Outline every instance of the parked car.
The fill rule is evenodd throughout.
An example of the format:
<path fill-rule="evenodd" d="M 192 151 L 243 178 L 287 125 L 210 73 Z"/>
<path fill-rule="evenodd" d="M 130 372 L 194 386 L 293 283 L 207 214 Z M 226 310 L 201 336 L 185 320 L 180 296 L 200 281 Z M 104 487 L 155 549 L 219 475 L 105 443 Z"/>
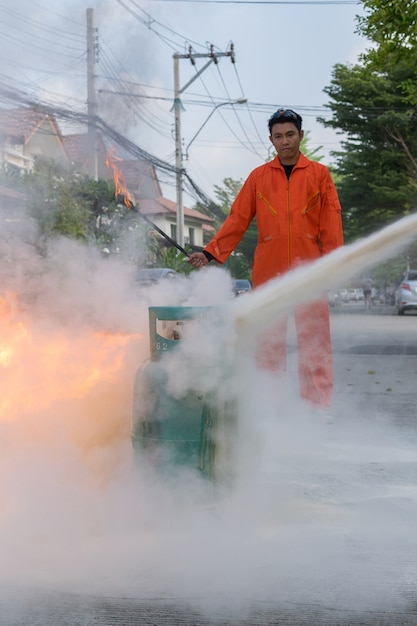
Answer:
<path fill-rule="evenodd" d="M 363 290 L 362 290 L 358 288 L 349 288 L 348 291 L 348 297 L 349 301 L 353 301 L 358 302 L 361 298 L 361 294 L 363 300 Z"/>
<path fill-rule="evenodd" d="M 138 271 L 136 278 L 137 283 L 141 286 L 148 286 L 156 284 L 163 280 L 173 280 L 181 276 L 178 272 L 169 268 L 145 268 Z"/>
<path fill-rule="evenodd" d="M 395 296 L 395 304 L 398 315 L 402 315 L 406 312 L 404 311 L 413 310 L 417 311 L 417 270 L 408 270 L 405 274 L 400 284 L 397 289 Z"/>
<path fill-rule="evenodd" d="M 340 304 L 341 302 L 340 296 L 338 291 L 334 290 L 330 290 L 328 293 L 328 300 L 329 306 L 334 307 Z"/>
<path fill-rule="evenodd" d="M 349 301 L 349 297 L 348 290 L 344 288 L 340 288 L 338 293 L 340 302 L 347 302 Z"/>
<path fill-rule="evenodd" d="M 235 296 L 245 294 L 250 291 L 251 291 L 252 287 L 251 283 L 249 280 L 245 279 L 234 279 L 233 282 L 233 289 Z"/>

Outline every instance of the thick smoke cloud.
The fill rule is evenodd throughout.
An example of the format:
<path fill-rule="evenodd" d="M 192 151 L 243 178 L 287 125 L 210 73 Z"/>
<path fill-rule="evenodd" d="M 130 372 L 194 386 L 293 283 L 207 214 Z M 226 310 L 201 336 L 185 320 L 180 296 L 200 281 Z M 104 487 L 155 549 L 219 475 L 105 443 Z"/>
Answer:
<path fill-rule="evenodd" d="M 50 592 L 64 591 L 88 595 L 137 598 L 170 597 L 210 615 L 247 616 L 255 602 L 289 607 L 312 604 L 348 612 L 404 609 L 409 599 L 407 592 L 414 572 L 415 534 L 416 491 L 411 484 L 380 483 L 371 468 L 399 468 L 414 458 L 414 447 L 400 438 L 388 421 L 380 419 L 376 410 L 365 419 L 354 402 L 345 404 L 339 423 L 319 423 L 297 396 L 295 353 L 289 359 L 288 379 L 279 384 L 275 378 L 256 371 L 252 353 L 236 350 L 236 335 L 228 313 L 232 301 L 229 275 L 216 267 L 196 274 L 174 285 L 136 290 L 130 269 L 120 261 L 102 258 L 96 251 L 66 240 L 56 240 L 41 257 L 36 250 L 36 228 L 23 218 L 2 229 L 0 247 L 2 262 L 2 373 L 4 377 L 2 420 L 0 424 L 1 552 L 8 567 L 1 570 L 1 585 Z M 134 372 L 149 356 L 148 305 L 205 306 L 224 315 L 184 326 L 181 342 L 165 363 L 171 397 L 180 397 L 191 387 L 221 398 L 224 407 L 234 397 L 238 412 L 238 426 L 231 434 L 228 482 L 213 484 L 189 467 L 162 474 L 142 455 L 133 453 L 130 436 Z M 18 616 L 21 607 L 16 602 L 11 611 Z"/>

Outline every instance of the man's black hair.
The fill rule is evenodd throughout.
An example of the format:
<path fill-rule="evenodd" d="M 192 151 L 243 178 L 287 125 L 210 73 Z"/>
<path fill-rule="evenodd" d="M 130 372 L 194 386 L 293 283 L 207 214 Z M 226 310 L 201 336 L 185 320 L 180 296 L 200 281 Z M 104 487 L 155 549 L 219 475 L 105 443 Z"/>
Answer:
<path fill-rule="evenodd" d="M 302 118 L 299 114 L 294 111 L 290 109 L 284 109 L 280 108 L 268 119 L 268 128 L 271 135 L 273 125 L 280 123 L 284 123 L 288 122 L 293 123 L 300 132 L 302 128 Z"/>

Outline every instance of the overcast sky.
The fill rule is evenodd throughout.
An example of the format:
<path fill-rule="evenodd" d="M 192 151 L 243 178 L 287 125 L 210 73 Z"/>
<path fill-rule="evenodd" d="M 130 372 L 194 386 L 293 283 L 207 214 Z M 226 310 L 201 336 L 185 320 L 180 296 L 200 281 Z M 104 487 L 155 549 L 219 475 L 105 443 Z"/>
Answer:
<path fill-rule="evenodd" d="M 223 178 L 245 179 L 249 171 L 268 158 L 267 118 L 279 107 L 292 107 L 303 115 L 305 131 L 310 131 L 310 147 L 323 146 L 324 163 L 331 163 L 330 151 L 338 147 L 338 137 L 315 122 L 318 115 L 329 116 L 323 106 L 328 101 L 323 89 L 330 84 L 333 66 L 337 63 L 354 63 L 367 45 L 367 41 L 355 34 L 356 24 L 355 16 L 362 13 L 361 4 L 339 2 L 315 4 L 311 3 L 235 0 L 116 0 L 90 1 L 58 0 L 52 5 L 46 0 L 0 0 L 0 31 L 3 43 L 0 53 L 0 73 L 2 82 L 10 83 L 49 103 L 85 111 L 87 95 L 86 80 L 86 12 L 89 7 L 94 9 L 94 25 L 98 30 L 98 62 L 95 66 L 99 113 L 143 148 L 163 160 L 175 165 L 174 116 L 172 109 L 174 81 L 173 53 L 186 54 L 190 45 L 196 54 L 209 54 L 211 44 L 217 53 L 230 52 L 233 43 L 236 63 L 232 63 L 230 57 L 220 56 L 218 64 L 211 63 L 184 91 L 182 98 L 184 109 L 181 116 L 184 153 L 189 143 L 189 158 L 183 163 L 191 177 L 212 198 L 213 186 L 222 184 Z M 179 60 L 180 85 L 183 89 L 208 60 L 203 57 L 197 59 L 194 67 L 188 59 Z M 247 105 L 214 107 L 219 104 L 247 97 Z M 164 182 L 164 194 L 175 200 L 175 185 Z M 135 99 L 119 94 L 111 95 L 109 91 L 136 93 Z"/>

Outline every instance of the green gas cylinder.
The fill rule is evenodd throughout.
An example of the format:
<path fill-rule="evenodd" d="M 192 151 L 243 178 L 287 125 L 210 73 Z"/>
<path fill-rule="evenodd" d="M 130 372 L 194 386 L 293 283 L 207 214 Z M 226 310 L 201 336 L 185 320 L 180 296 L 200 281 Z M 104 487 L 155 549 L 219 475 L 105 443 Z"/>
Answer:
<path fill-rule="evenodd" d="M 224 424 L 224 411 L 219 409 L 219 403 L 213 394 L 207 395 L 196 389 L 190 390 L 182 397 L 173 396 L 169 389 L 169 371 L 164 365 L 164 361 L 181 343 L 181 329 L 186 322 L 209 314 L 211 307 L 190 307 L 154 306 L 149 308 L 150 358 L 137 370 L 134 382 L 133 405 L 133 443 L 135 451 L 146 455 L 159 470 L 170 472 L 179 467 L 187 467 L 197 470 L 207 477 L 213 478 L 219 449 L 218 433 L 219 419 L 222 423 L 221 431 L 225 433 Z"/>

